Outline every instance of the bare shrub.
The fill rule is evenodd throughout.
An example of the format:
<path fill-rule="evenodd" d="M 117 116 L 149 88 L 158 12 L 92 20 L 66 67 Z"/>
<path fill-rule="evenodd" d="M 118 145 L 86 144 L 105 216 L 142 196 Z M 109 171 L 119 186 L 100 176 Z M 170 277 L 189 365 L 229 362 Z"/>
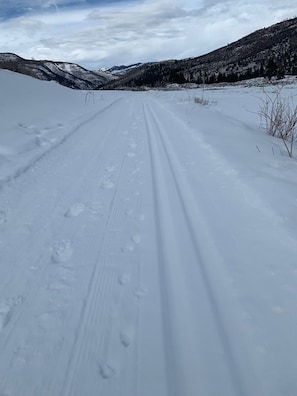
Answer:
<path fill-rule="evenodd" d="M 282 139 L 289 156 L 292 157 L 293 153 L 294 144 L 297 140 L 297 106 L 293 103 L 293 98 L 282 95 L 282 88 L 277 88 L 277 90 L 273 93 L 264 92 L 264 97 L 260 106 L 259 114 L 261 118 L 261 124 L 262 122 L 267 133 L 268 134 Z"/>
<path fill-rule="evenodd" d="M 202 97 L 201 98 L 197 97 L 195 97 L 194 100 L 195 103 L 206 106 L 209 105 L 210 101 L 209 100 Z"/>

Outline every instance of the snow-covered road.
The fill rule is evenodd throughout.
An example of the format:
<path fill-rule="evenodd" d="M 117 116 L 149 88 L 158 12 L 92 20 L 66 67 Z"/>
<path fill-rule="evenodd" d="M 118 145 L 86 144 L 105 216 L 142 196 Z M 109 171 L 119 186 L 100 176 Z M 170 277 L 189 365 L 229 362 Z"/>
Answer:
<path fill-rule="evenodd" d="M 234 156 L 226 157 L 223 143 L 221 152 L 206 133 L 212 122 L 231 133 L 238 130 L 239 122 L 211 109 L 198 109 L 200 124 L 171 99 L 156 93 L 116 93 L 73 124 L 64 138 L 54 144 L 28 166 L 17 172 L 11 182 L 3 184 L 0 194 L 0 395 L 5 396 L 244 396 L 292 396 L 297 394 L 297 317 L 296 304 L 297 290 L 296 231 L 256 187 L 256 181 L 244 169 L 236 166 L 238 151 L 230 149 Z M 265 151 L 266 137 L 261 136 L 261 145 L 261 151 Z M 203 121 L 208 113 L 209 125 Z"/>

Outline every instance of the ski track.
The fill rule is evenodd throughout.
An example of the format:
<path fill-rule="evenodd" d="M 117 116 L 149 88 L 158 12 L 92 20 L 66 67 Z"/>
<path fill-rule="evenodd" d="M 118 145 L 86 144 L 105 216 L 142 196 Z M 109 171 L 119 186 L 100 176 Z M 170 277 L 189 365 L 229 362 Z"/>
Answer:
<path fill-rule="evenodd" d="M 129 93 L 94 113 L 71 130 L 69 134 L 21 171 L 1 189 L 0 228 L 0 395 L 11 396 L 96 396 L 220 396 L 288 396 L 293 394 L 285 391 L 284 379 L 265 381 L 265 376 L 277 371 L 281 364 L 272 359 L 271 367 L 262 358 L 267 352 L 270 340 L 265 344 L 265 327 L 258 329 L 255 323 L 263 323 L 260 318 L 249 318 L 245 292 L 246 284 L 253 286 L 260 305 L 267 297 L 261 295 L 261 282 L 237 262 L 236 253 L 225 251 L 211 222 L 211 211 L 219 210 L 209 198 L 212 194 L 227 205 L 231 189 L 238 201 L 238 216 L 260 218 L 259 225 L 264 230 L 267 224 L 275 224 L 275 242 L 279 233 L 288 238 L 277 249 L 292 249 L 289 238 L 272 211 L 265 208 L 257 194 L 245 185 L 231 165 L 189 127 L 170 107 L 148 93 Z M 259 275 L 260 279 L 276 290 L 272 307 L 275 315 L 283 314 L 282 298 L 293 291 L 293 283 L 280 290 L 273 263 L 268 276 Z M 255 261 L 254 266 L 261 264 L 256 247 L 250 255 Z M 252 247 L 257 236 L 247 232 L 245 236 Z M 230 188 L 224 189 L 216 185 L 217 179 Z M 285 264 L 289 270 L 293 265 L 293 260 Z M 274 321 L 263 308 L 263 315 Z M 230 233 L 230 239 L 236 243 L 236 237 Z M 288 328 L 292 324 L 287 316 Z"/>
<path fill-rule="evenodd" d="M 259 196 L 240 180 L 236 171 L 220 155 L 189 129 L 185 123 L 158 101 L 147 102 L 144 107 L 152 167 L 155 210 L 156 227 L 160 264 L 160 279 L 164 279 L 161 290 L 164 324 L 164 339 L 169 389 L 168 394 L 195 394 L 198 388 L 201 394 L 214 395 L 221 394 L 222 390 L 229 395 L 268 395 L 282 393 L 281 381 L 267 383 L 260 373 L 269 369 L 263 361 L 253 343 L 265 344 L 262 333 L 256 341 L 247 336 L 245 327 L 251 326 L 240 318 L 245 309 L 235 297 L 230 285 L 232 263 L 246 262 L 242 256 L 232 257 L 232 249 L 226 250 L 215 238 L 215 233 L 206 220 L 208 214 L 212 219 L 214 214 L 208 211 L 217 207 L 204 202 L 207 190 L 228 208 L 228 200 L 236 195 L 239 211 L 237 217 L 242 219 L 240 225 L 245 223 L 245 215 L 249 220 L 254 219 L 262 231 L 243 234 L 235 244 L 244 242 L 249 246 L 257 246 L 259 236 L 264 246 L 274 246 L 270 250 L 275 248 L 275 265 L 279 262 L 277 258 L 286 254 L 288 248 L 292 253 L 292 259 L 287 262 L 288 270 L 292 272 L 294 265 L 294 253 L 296 245 L 290 234 L 283 230 L 277 216 L 261 200 Z M 256 248 L 250 256 L 255 268 L 254 272 L 244 270 L 245 266 L 239 268 L 243 272 L 241 281 L 242 293 L 250 294 L 250 290 L 245 290 L 247 285 L 253 285 L 259 302 L 267 297 L 262 295 L 263 287 L 274 291 L 276 299 L 282 300 L 287 298 L 285 294 L 275 292 L 277 286 L 261 276 L 262 283 L 254 274 L 264 265 Z M 196 169 L 194 179 L 191 171 L 186 171 L 182 163 L 191 152 L 183 153 L 185 136 L 199 142 L 195 155 L 201 158 L 202 170 Z M 271 319 L 269 312 L 265 312 L 266 320 L 264 318 L 260 326 L 266 327 Z M 228 188 L 222 192 L 217 186 L 217 180 L 224 181 Z M 266 238 L 265 230 L 272 227 L 276 231 Z M 292 328 L 294 321 L 287 318 L 287 329 Z M 216 379 L 215 383 L 208 377 L 211 370 Z M 237 206 L 229 215 L 231 220 L 237 210 Z M 197 185 L 200 173 L 204 176 Z M 197 194 L 200 188 L 203 193 L 201 197 Z M 278 243 L 281 233 L 283 244 Z M 281 354 L 289 353 L 280 348 Z M 238 337 L 240 333 L 245 334 L 243 338 Z M 195 286 L 196 279 L 196 292 L 192 295 Z M 202 306 L 196 303 L 203 300 Z M 279 327 L 277 320 L 273 325 Z M 293 341 L 288 330 L 287 335 Z M 184 327 L 181 323 L 189 324 Z M 225 263 L 229 259 L 231 263 Z M 245 351 L 244 357 L 241 351 Z"/>
<path fill-rule="evenodd" d="M 201 366 L 200 346 L 196 344 L 199 331 L 193 318 L 201 316 L 201 320 L 208 329 L 203 313 L 196 312 L 189 304 L 191 298 L 186 292 L 189 288 L 188 273 L 195 278 L 202 278 L 206 296 L 201 296 L 209 306 L 209 310 L 212 314 L 218 337 L 225 354 L 225 363 L 229 369 L 230 383 L 224 386 L 229 388 L 228 394 L 238 394 L 245 395 L 231 347 L 220 312 L 213 287 L 210 283 L 209 275 L 200 251 L 202 243 L 199 243 L 199 237 L 204 231 L 203 223 L 196 225 L 199 217 L 195 216 L 195 223 L 191 220 L 193 213 L 188 212 L 195 208 L 189 187 L 184 180 L 176 176 L 176 167 L 173 158 L 174 154 L 170 146 L 165 143 L 161 123 L 156 117 L 151 107 L 147 106 L 144 110 L 148 134 L 154 184 L 156 208 L 155 219 L 165 218 L 156 225 L 156 230 L 159 234 L 158 238 L 160 245 L 158 249 L 160 253 L 160 278 L 164 279 L 162 298 L 165 334 L 164 338 L 167 357 L 169 395 L 191 395 L 202 386 L 204 379 L 200 377 L 194 368 Z M 165 180 L 167 189 L 170 182 L 174 187 L 178 201 L 171 209 L 168 205 L 169 198 L 164 190 Z M 185 246 L 180 244 L 180 233 L 183 238 L 191 242 L 187 250 L 190 260 L 186 269 L 184 269 L 183 257 Z M 172 220 L 172 214 L 178 206 L 182 216 L 177 228 L 176 220 Z M 208 261 L 214 262 L 218 260 L 215 249 L 207 251 Z M 176 298 L 176 290 L 184 290 L 184 296 L 180 293 Z M 184 323 L 187 323 L 187 332 L 185 335 Z M 197 274 L 197 269 L 194 265 L 198 266 L 201 274 Z M 164 173 L 163 178 L 160 171 L 161 167 Z M 168 228 L 177 231 L 168 232 Z M 214 357 L 214 362 L 217 361 L 218 357 Z M 165 157 L 167 164 L 163 162 Z M 207 349 L 211 352 L 211 346 Z M 196 353 L 190 353 L 192 349 Z M 208 378 L 206 372 L 204 378 Z M 200 367 L 202 373 L 204 368 Z"/>
<path fill-rule="evenodd" d="M 9 182 L 15 181 L 19 177 L 30 170 L 33 169 L 36 164 L 43 158 L 47 156 L 51 151 L 56 149 L 58 146 L 62 145 L 71 136 L 75 133 L 81 130 L 81 128 L 88 124 L 94 120 L 104 112 L 109 109 L 117 103 L 121 101 L 121 99 L 118 99 L 96 112 L 90 117 L 88 117 L 84 120 L 79 123 L 72 129 L 64 135 L 64 137 L 53 144 L 49 148 L 44 150 L 43 152 L 38 155 L 31 161 L 25 166 L 15 171 L 15 173 L 7 178 L 1 180 L 0 190 Z"/>

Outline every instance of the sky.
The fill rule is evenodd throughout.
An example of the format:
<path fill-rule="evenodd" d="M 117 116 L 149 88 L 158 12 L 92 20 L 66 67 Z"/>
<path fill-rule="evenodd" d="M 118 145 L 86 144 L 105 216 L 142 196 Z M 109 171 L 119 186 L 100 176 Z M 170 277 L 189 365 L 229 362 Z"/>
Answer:
<path fill-rule="evenodd" d="M 45 59 L 78 63 L 86 68 L 94 70 L 102 67 L 170 59 L 179 59 L 202 55 L 236 40 L 258 29 L 269 26 L 285 19 L 297 16 L 297 0 L 141 0 L 0 0 L 0 52 L 11 52 L 28 59 Z"/>

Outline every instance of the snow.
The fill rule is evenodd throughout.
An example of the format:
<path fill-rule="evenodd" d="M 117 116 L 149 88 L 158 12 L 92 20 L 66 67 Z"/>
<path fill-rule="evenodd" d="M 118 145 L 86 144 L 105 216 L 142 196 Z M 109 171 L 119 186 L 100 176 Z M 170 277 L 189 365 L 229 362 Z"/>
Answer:
<path fill-rule="evenodd" d="M 1 97 L 0 169 L 0 395 L 19 396 L 37 395 L 175 396 L 291 396 L 297 394 L 296 298 L 297 294 L 297 206 L 296 157 L 289 158 L 281 141 L 266 135 L 259 127 L 258 108 L 264 94 L 261 87 L 238 86 L 177 91 L 119 92 L 82 92 L 0 70 Z M 282 92 L 291 96 L 296 95 L 297 85 L 288 83 Z M 195 98 L 206 98 L 207 107 L 194 102 Z"/>

